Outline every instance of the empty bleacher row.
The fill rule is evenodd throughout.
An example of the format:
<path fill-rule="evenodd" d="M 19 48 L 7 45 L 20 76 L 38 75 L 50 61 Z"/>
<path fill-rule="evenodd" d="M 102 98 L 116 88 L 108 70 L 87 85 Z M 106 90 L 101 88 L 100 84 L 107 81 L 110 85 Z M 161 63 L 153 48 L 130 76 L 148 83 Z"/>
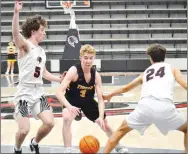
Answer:
<path fill-rule="evenodd" d="M 184 57 L 187 53 L 187 0 L 165 0 L 161 1 L 157 0 L 126 0 L 106 1 L 92 0 L 92 8 L 86 9 L 75 9 L 76 18 L 76 22 L 79 28 L 80 38 L 82 44 L 88 43 L 93 45 L 97 50 L 97 56 L 101 58 L 117 58 L 128 57 L 130 58 L 145 57 L 145 50 L 150 43 L 161 43 L 169 50 L 167 57 Z M 22 11 L 20 14 L 20 25 L 27 16 L 38 14 L 43 15 L 48 22 L 47 36 L 45 41 L 40 45 L 45 48 L 49 59 L 61 58 L 57 55 L 62 55 L 70 22 L 70 16 L 64 14 L 63 9 L 45 9 L 45 1 L 24 1 L 24 6 Z M 1 3 L 1 45 L 2 54 L 6 52 L 6 47 L 11 38 L 11 30 L 14 2 L 2 0 Z"/>

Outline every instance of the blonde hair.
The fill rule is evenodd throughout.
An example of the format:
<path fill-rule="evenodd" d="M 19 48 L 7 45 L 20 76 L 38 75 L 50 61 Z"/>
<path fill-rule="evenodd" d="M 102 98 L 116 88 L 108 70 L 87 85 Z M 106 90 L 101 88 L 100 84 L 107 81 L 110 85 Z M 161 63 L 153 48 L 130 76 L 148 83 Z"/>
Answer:
<path fill-rule="evenodd" d="M 82 56 L 86 53 L 90 53 L 96 55 L 96 51 L 94 47 L 91 45 L 87 44 L 83 46 L 82 46 L 80 50 L 80 56 Z"/>

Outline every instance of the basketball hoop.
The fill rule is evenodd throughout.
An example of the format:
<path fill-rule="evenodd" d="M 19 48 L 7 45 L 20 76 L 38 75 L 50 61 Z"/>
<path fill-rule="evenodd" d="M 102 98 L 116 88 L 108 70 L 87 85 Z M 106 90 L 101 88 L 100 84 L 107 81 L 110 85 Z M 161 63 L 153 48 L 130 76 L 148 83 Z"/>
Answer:
<path fill-rule="evenodd" d="M 65 15 L 66 14 L 71 14 L 73 12 L 72 7 L 73 3 L 68 1 L 60 1 L 60 5 L 63 7 Z"/>

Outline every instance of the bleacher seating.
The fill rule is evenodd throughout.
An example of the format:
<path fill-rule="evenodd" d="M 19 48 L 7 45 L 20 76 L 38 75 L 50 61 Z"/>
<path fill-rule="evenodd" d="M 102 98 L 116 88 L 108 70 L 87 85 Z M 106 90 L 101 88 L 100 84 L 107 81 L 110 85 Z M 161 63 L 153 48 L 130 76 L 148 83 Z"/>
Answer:
<path fill-rule="evenodd" d="M 88 43 L 93 45 L 97 50 L 97 57 L 106 59 L 113 58 L 111 59 L 124 58 L 132 58 L 145 57 L 145 51 L 148 45 L 154 43 L 159 43 L 165 46 L 168 50 L 167 57 L 185 57 L 187 53 L 187 0 L 124 0 L 108 1 L 92 0 L 92 8 L 80 9 L 75 9 L 76 18 L 76 22 L 79 28 L 80 38 L 82 44 Z M 45 41 L 41 45 L 46 51 L 48 59 L 54 59 L 61 58 L 65 43 L 70 21 L 70 15 L 65 15 L 63 9 L 45 9 L 45 1 L 35 1 L 25 0 L 23 9 L 20 14 L 20 26 L 27 16 L 38 14 L 42 15 L 48 22 L 47 36 Z M 6 56 L 6 48 L 11 38 L 11 28 L 14 4 L 14 1 L 1 0 L 1 48 L 2 56 Z"/>

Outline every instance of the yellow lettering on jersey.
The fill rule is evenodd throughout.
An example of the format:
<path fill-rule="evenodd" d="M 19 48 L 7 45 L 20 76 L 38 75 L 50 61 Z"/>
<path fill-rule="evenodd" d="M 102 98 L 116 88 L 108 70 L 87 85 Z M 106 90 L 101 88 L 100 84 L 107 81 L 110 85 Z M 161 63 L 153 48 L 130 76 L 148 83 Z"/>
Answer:
<path fill-rule="evenodd" d="M 86 90 L 81 90 L 80 92 L 80 96 L 84 98 L 86 93 Z"/>
<path fill-rule="evenodd" d="M 79 86 L 78 84 L 77 89 L 84 90 L 92 90 L 93 88 L 93 86 L 88 87 L 80 85 Z"/>

